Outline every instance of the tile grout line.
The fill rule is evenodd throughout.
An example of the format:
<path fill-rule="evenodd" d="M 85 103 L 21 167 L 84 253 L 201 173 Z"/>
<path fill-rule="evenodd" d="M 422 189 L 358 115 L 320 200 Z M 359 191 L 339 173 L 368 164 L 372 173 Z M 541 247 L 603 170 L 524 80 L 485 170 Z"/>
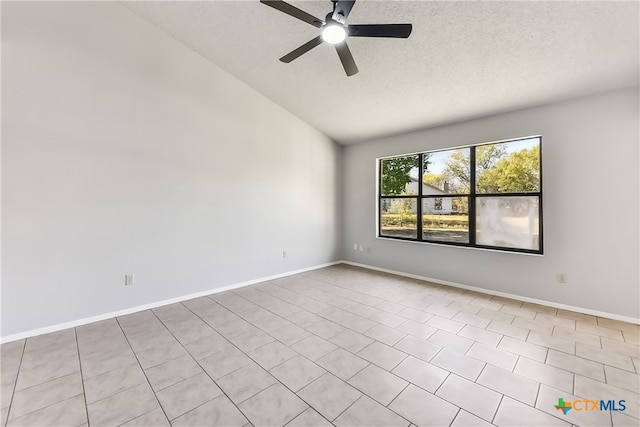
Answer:
<path fill-rule="evenodd" d="M 613 420 L 613 411 L 609 411 L 610 421 L 610 425 L 612 426 L 614 425 Z"/>
<path fill-rule="evenodd" d="M 453 373 L 449 371 L 447 371 L 448 373 L 443 380 L 433 392 L 432 394 L 435 396 L 436 396 L 436 394 L 444 384 L 451 375 L 453 375 Z M 444 400 L 447 400 L 440 396 L 437 396 Z M 417 387 L 421 387 L 415 384 L 413 384 Z M 460 408 L 459 406 L 454 404 L 455 405 L 453 406 L 457 406 Z M 429 392 L 426 390 L 425 390 L 425 391 Z M 453 404 L 454 403 L 450 402 L 451 403 Z"/>
<path fill-rule="evenodd" d="M 23 414 L 15 418 L 19 418 L 24 416 L 29 415 L 34 413 L 67 401 L 81 395 L 80 394 L 76 394 L 78 395 L 68 397 L 63 399 L 59 401 L 54 402 L 40 408 L 32 410 Z M 21 392 L 29 390 L 33 388 L 37 387 L 71 376 L 79 372 L 73 372 L 66 375 L 48 380 L 41 383 L 30 386 L 18 391 Z"/>
<path fill-rule="evenodd" d="M 461 407 L 458 407 L 458 411 L 457 411 L 455 416 L 453 418 L 449 424 L 449 427 L 452 427 L 456 419 L 463 410 Z"/>
<path fill-rule="evenodd" d="M 378 403 L 376 400 L 364 393 L 362 393 L 362 395 L 357 399 L 349 405 L 334 418 L 331 422 L 331 423 L 335 425 L 334 423 L 340 416 L 346 412 L 359 401 L 365 396 L 374 401 Z M 411 422 L 387 407 L 384 408 L 386 408 L 393 413 L 398 416 L 405 420 L 411 424 Z"/>
<path fill-rule="evenodd" d="M 287 321 L 293 325 L 297 326 L 305 331 L 311 335 L 330 343 L 336 346 L 338 348 L 333 350 L 328 353 L 323 355 L 318 358 L 319 359 L 334 351 L 338 349 L 342 349 L 357 357 L 363 358 L 354 353 L 347 349 L 341 346 L 337 345 L 329 340 L 332 338 L 326 339 L 318 335 L 312 331 L 310 331 L 306 328 L 300 326 L 277 314 L 272 312 L 275 315 L 286 321 Z M 210 327 L 217 333 L 221 335 L 222 337 L 257 364 L 268 372 L 271 371 L 266 369 L 245 352 L 239 348 L 225 336 L 216 330 L 216 328 L 210 325 L 196 313 L 188 307 L 184 306 L 202 321 Z M 285 346 L 286 347 L 291 349 L 291 346 L 284 343 L 275 337 L 271 335 L 268 331 L 264 331 L 250 322 L 248 322 L 259 330 L 270 336 L 275 341 Z M 319 367 L 328 372 L 330 372 L 321 366 L 317 364 L 317 362 L 309 358 L 305 355 L 298 352 L 292 349 L 297 355 L 302 357 Z M 270 344 L 271 342 L 262 345 L 251 351 L 255 351 Z M 286 360 L 271 368 L 272 369 L 286 362 L 291 359 Z M 353 332 L 365 336 L 367 336 L 363 334 L 349 328 L 348 329 Z M 329 319 L 323 318 L 322 319 L 332 322 L 340 326 L 342 326 Z M 238 294 L 238 296 L 243 298 L 250 302 L 254 303 L 253 302 L 245 298 Z M 291 345 L 293 345 L 309 337 L 300 340 Z M 239 314 L 229 310 L 233 313 L 241 317 Z M 367 359 L 362 359 L 364 360 L 370 363 Z M 361 369 L 361 370 L 366 368 L 366 366 Z M 282 328 L 280 328 L 274 330 L 278 330 Z M 257 305 L 261 308 L 262 306 Z M 307 310 L 305 311 L 312 313 Z M 338 335 L 337 333 L 333 336 Z M 281 301 L 286 301 L 281 299 Z M 373 339 L 374 341 L 378 340 Z M 214 302 L 218 302 L 214 300 Z M 314 322 L 313 324 L 318 322 Z"/>
<path fill-rule="evenodd" d="M 505 395 L 501 393 L 501 396 L 500 401 L 496 408 L 495 412 L 491 420 L 490 421 L 491 424 L 494 424 L 495 418 L 496 418 L 501 405 L 502 405 L 502 401 L 503 402 L 506 395 Z M 521 403 L 523 403 L 522 401 Z"/>
<path fill-rule="evenodd" d="M 82 367 L 82 361 L 80 355 L 79 344 L 78 337 L 77 328 L 74 328 L 74 332 L 75 338 L 78 361 L 80 372 L 83 400 L 84 400 L 85 412 L 87 420 L 87 426 L 90 427 L 91 423 L 89 418 L 88 407 L 84 382 L 84 377 Z"/>
<path fill-rule="evenodd" d="M 529 377 L 524 377 L 537 383 L 536 397 L 534 400 L 534 404 L 533 406 L 526 402 L 525 402 L 519 398 L 506 394 L 503 392 L 484 385 L 476 382 L 477 385 L 484 387 L 497 393 L 503 396 L 509 397 L 511 399 L 519 403 L 526 405 L 535 409 L 535 405 L 537 401 L 542 383 L 536 380 L 528 378 Z M 501 401 L 502 403 L 502 399 L 501 397 Z M 517 375 L 519 374 L 514 374 Z"/>
<path fill-rule="evenodd" d="M 214 327 L 210 325 L 196 313 L 187 306 L 185 306 L 186 309 L 190 311 L 202 321 L 209 326 L 217 333 L 221 336 L 226 340 L 239 351 L 242 353 L 263 369 L 270 375 L 280 384 L 292 393 L 299 399 L 305 403 L 308 407 L 303 411 L 299 414 L 298 414 L 293 418 L 289 421 L 286 423 L 288 424 L 301 414 L 301 413 L 305 411 L 309 408 L 313 409 L 314 411 L 331 423 L 328 419 L 321 414 L 311 405 L 295 392 L 288 387 L 288 386 L 283 383 L 268 370 L 263 367 L 254 359 L 248 354 L 239 348 L 232 342 L 226 337 L 217 331 Z M 305 355 L 293 350 L 297 355 L 298 356 L 302 357 L 325 371 L 325 373 L 324 373 L 307 384 L 301 388 L 301 390 L 308 386 L 323 376 L 327 373 L 331 374 L 331 375 L 335 376 L 336 375 L 319 365 L 318 365 L 316 361 L 310 359 Z M 307 330 L 307 329 L 297 325 L 294 323 L 289 321 L 290 323 L 299 327 L 309 333 L 313 336 L 315 336 L 328 342 L 330 342 L 330 341 L 323 338 L 310 331 Z M 283 343 L 276 338 L 272 336 L 267 332 L 260 329 L 260 328 L 256 328 L 263 332 L 272 337 L 275 341 L 280 343 L 288 348 L 290 348 L 291 347 Z M 249 397 L 242 402 L 240 404 L 269 388 L 276 384 L 273 384 L 268 387 Z M 361 357 L 340 346 L 336 346 L 339 348 L 337 349 L 342 349 L 357 357 Z M 368 361 L 366 361 L 370 363 L 364 367 L 354 374 L 351 378 L 364 369 L 372 363 Z M 273 367 L 272 369 L 285 363 L 292 359 L 288 359 L 284 361 Z M 270 344 L 271 343 L 267 343 L 253 350 L 252 351 L 256 350 Z M 350 386 L 353 387 L 352 385 L 343 380 L 336 376 L 336 377 Z M 253 302 L 241 296 L 236 294 L 238 296 L 252 303 L 253 303 Z M 284 320 L 288 320 L 277 314 L 272 312 L 275 315 L 280 317 Z M 227 309 L 230 311 L 234 314 L 238 315 L 239 317 L 239 314 L 232 311 L 233 310 Z M 233 404 L 237 406 L 234 401 L 229 398 Z M 230 373 L 229 374 L 233 373 L 242 368 L 237 369 L 237 370 Z M 286 301 L 281 299 L 277 297 L 273 297 L 279 299 L 286 302 Z M 359 332 L 352 330 L 350 330 L 356 333 L 360 333 Z M 198 361 L 196 359 L 196 363 L 200 365 Z M 324 318 L 322 318 L 330 321 L 332 320 Z M 218 302 L 214 300 L 214 302 L 218 303 L 219 304 Z M 304 311 L 311 313 L 307 310 Z M 257 305 L 261 308 L 262 306 Z M 325 356 L 324 355 L 320 357 L 320 358 Z M 244 416 L 246 417 L 248 421 L 248 417 Z M 363 395 L 366 395 L 364 392 Z M 372 398 L 371 397 L 367 395 L 368 397 Z M 254 327 L 256 326 L 252 324 Z M 215 380 L 211 379 L 215 382 Z M 257 304 L 254 303 L 256 306 Z M 334 323 L 336 322 L 331 321 Z M 332 352 L 327 353 L 328 354 Z M 367 359 L 362 359 L 365 360 Z M 238 408 L 240 411 L 239 407 Z"/>
<path fill-rule="evenodd" d="M 299 414 L 298 414 L 293 418 L 281 427 L 287 427 L 301 415 L 308 410 L 311 409 L 323 419 L 327 421 L 330 425 L 334 426 L 334 424 L 330 421 L 323 415 L 317 411 L 312 407 L 310 406 L 304 410 Z"/>
<path fill-rule="evenodd" d="M 149 387 L 153 394 L 155 399 L 166 418 L 170 424 L 170 421 L 154 390 L 150 383 L 146 373 L 141 364 L 138 357 L 129 340 L 121 324 L 116 316 L 115 320 L 126 341 L 134 356 L 138 365 L 142 372 Z M 142 415 L 151 412 L 152 410 L 124 422 L 123 424 L 137 418 Z M 123 390 L 123 392 L 127 390 Z"/>
<path fill-rule="evenodd" d="M 290 423 L 299 416 L 310 408 L 312 409 L 321 416 L 323 416 L 317 411 L 315 411 L 315 409 L 305 401 L 296 394 L 295 393 L 293 394 L 306 404 L 308 406 L 298 413 L 288 421 L 284 424 L 288 424 Z M 280 383 L 278 379 L 274 377 L 275 378 L 277 382 L 271 385 L 250 397 L 246 399 L 241 403 L 243 403 L 261 393 L 271 388 L 276 386 L 278 383 L 285 387 L 284 384 Z M 249 419 L 247 416 L 247 420 L 249 420 L 249 423 L 252 423 Z M 293 393 L 294 392 L 289 389 L 287 387 L 287 389 Z M 326 419 L 324 416 L 322 417 Z"/>
<path fill-rule="evenodd" d="M 158 408 L 154 408 L 137 416 L 130 420 L 128 420 L 122 423 L 118 424 L 118 427 L 124 426 L 123 425 L 136 420 L 137 419 L 142 417 L 152 412 Z M 118 394 L 120 393 L 115 393 Z M 125 389 L 124 391 L 126 391 Z"/>
<path fill-rule="evenodd" d="M 533 406 L 527 403 L 521 401 L 510 396 L 504 395 L 503 396 L 509 397 L 509 398 L 530 408 L 534 410 L 561 420 L 563 420 L 563 418 L 561 418 L 553 413 L 548 413 L 536 407 L 538 403 L 539 394 L 541 387 L 545 384 L 539 383 L 538 392 L 535 403 Z"/>
<path fill-rule="evenodd" d="M 441 347 L 428 361 L 425 362 L 431 363 L 431 361 L 437 357 L 440 353 L 444 351 L 445 347 Z M 436 366 L 438 365 L 433 365 Z M 414 357 L 416 357 L 415 355 Z M 420 359 L 419 357 L 418 359 Z"/>
<path fill-rule="evenodd" d="M 249 423 L 251 422 L 244 412 L 239 407 L 239 405 L 234 402 L 227 393 L 206 370 L 194 356 L 189 352 L 185 346 L 166 325 L 162 319 L 151 309 L 150 310 L 152 313 L 169 333 L 173 336 L 176 341 L 202 370 L 211 380 L 227 399 L 230 401 Z M 241 350 L 225 336 L 221 334 L 187 306 L 180 302 L 176 303 L 184 306 L 187 310 L 203 322 L 228 342 L 228 343 L 253 361 L 245 352 Z M 197 408 L 193 408 L 175 418 L 177 418 L 190 412 Z M 241 367 L 225 375 L 225 376 L 234 373 L 243 368 Z M 213 398 L 196 407 L 199 407 L 215 399 Z M 165 388 L 167 388 L 186 380 L 184 379 Z M 259 392 L 258 392 L 244 400 L 247 400 L 259 393 Z M 238 314 L 230 310 L 229 311 L 236 315 Z M 167 417 L 171 425 L 171 420 Z M 195 342 L 200 340 L 196 340 Z"/>
<path fill-rule="evenodd" d="M 155 313 L 153 313 L 158 319 L 169 333 L 173 336 L 176 341 L 185 351 L 186 355 L 190 356 L 193 361 L 202 369 L 203 373 L 207 375 L 213 382 L 232 403 L 236 406 L 232 399 L 228 396 L 222 387 L 217 384 L 216 380 L 212 378 L 209 374 L 195 358 L 186 348 L 185 345 L 191 344 L 191 343 L 199 341 L 199 340 L 194 341 L 186 344 L 183 344 L 173 333 L 166 325 L 163 320 L 158 317 Z M 248 356 L 247 354 L 238 348 L 223 335 L 218 332 L 212 327 L 205 322 L 196 314 L 192 312 L 195 316 L 199 317 L 202 321 L 213 329 L 217 333 L 225 339 L 231 345 L 235 347 L 239 351 Z M 200 374 L 199 373 L 183 379 L 160 390 L 158 392 L 162 391 L 177 384 L 181 383 Z M 180 415 L 181 416 L 189 412 L 194 409 L 199 407 L 215 399 L 213 398 L 193 408 L 185 413 Z M 242 368 L 242 367 L 228 373 L 223 376 L 229 375 L 236 372 Z M 177 359 L 175 358 L 158 364 L 157 366 L 161 365 L 169 361 Z M 255 394 L 245 399 L 247 400 L 256 395 Z M 263 391 L 270 387 L 270 386 L 262 390 Z M 191 311 L 188 307 L 184 307 Z M 206 339 L 206 337 L 200 339 Z M 179 356 L 180 358 L 185 356 Z M 217 352 L 213 354 L 220 353 Z M 156 393 L 155 391 L 154 389 L 154 393 Z M 243 415 L 242 411 L 240 411 Z M 260 392 L 256 393 L 257 394 Z M 180 416 L 176 417 L 177 418 Z"/>
<path fill-rule="evenodd" d="M 366 320 L 370 320 L 370 318 L 359 315 L 351 312 L 333 304 L 329 303 L 296 291 L 292 291 L 279 285 L 274 283 L 273 285 L 291 292 L 295 292 L 295 293 L 307 298 L 313 299 L 314 301 L 318 301 L 325 304 L 347 312 L 354 315 L 362 318 Z M 358 293 L 367 296 L 372 296 L 366 293 L 358 291 L 354 291 L 349 288 L 335 284 L 330 283 L 325 281 L 326 284 L 350 291 Z M 378 297 L 373 297 L 381 300 L 396 304 L 401 305 L 406 308 L 416 309 L 415 307 L 407 306 L 406 304 L 398 303 Z M 322 290 L 315 288 L 312 289 L 325 293 L 329 293 Z M 371 308 L 375 308 L 376 307 L 365 304 L 361 304 Z M 360 332 L 351 329 L 355 332 L 360 333 Z M 283 301 L 287 302 L 288 301 L 280 299 Z M 324 318 L 323 316 L 319 315 L 319 316 Z M 326 320 L 334 321 L 330 319 Z M 404 317 L 403 315 L 399 317 Z M 384 309 L 383 311 L 387 312 Z M 346 327 L 350 329 L 352 328 Z M 343 298 L 345 297 L 340 297 Z M 407 319 L 409 318 L 404 318 Z M 338 322 L 333 322 L 336 323 Z M 375 322 L 378 323 L 380 322 Z"/>
<path fill-rule="evenodd" d="M 11 414 L 11 407 L 12 407 L 18 381 L 19 378 L 25 351 L 26 347 L 27 339 L 29 338 L 25 338 L 22 346 L 22 350 L 20 356 L 20 360 L 18 364 L 18 368 L 16 374 L 16 378 L 12 388 L 11 397 L 9 405 L 7 409 L 7 418 L 4 424 L 5 427 L 8 426 L 10 414 Z"/>
<path fill-rule="evenodd" d="M 516 375 L 520 375 L 515 373 L 515 370 L 521 357 L 525 357 L 519 354 L 516 354 L 517 358 L 516 357 L 516 361 L 513 366 L 513 367 L 510 372 Z"/>
<path fill-rule="evenodd" d="M 389 408 L 388 407 L 401 395 L 410 385 L 415 385 L 409 381 L 405 381 L 407 382 L 407 385 L 395 396 L 394 397 L 385 407 Z"/>
<path fill-rule="evenodd" d="M 259 366 L 263 369 L 270 375 L 280 384 L 292 393 L 299 399 L 305 403 L 309 408 L 311 408 L 317 413 L 321 416 L 326 419 L 331 423 L 328 419 L 321 414 L 311 405 L 295 392 L 283 383 L 268 370 L 265 369 L 249 355 L 237 347 L 234 343 L 230 342 L 227 338 L 220 334 L 224 338 L 228 341 L 241 352 Z M 325 370 L 325 373 L 304 386 L 301 390 L 308 386 L 323 376 L 327 373 L 328 373 L 334 376 L 345 383 L 346 384 L 362 393 L 362 395 L 366 396 L 373 400 L 377 402 L 374 398 L 365 393 L 362 392 L 358 389 L 352 385 L 347 382 L 349 380 L 343 380 L 321 366 L 316 363 L 316 362 L 297 352 L 296 352 L 298 355 L 304 358 L 324 370 Z M 271 387 L 276 384 L 273 384 L 268 387 L 249 397 L 242 402 L 240 403 L 242 403 L 248 400 L 258 394 Z M 201 320 L 206 324 L 208 325 L 208 323 L 201 318 L 198 314 L 192 311 L 189 307 L 185 306 L 185 307 Z M 349 378 L 350 379 L 354 376 L 356 375 L 370 365 L 371 365 L 371 362 L 367 361 L 369 363 Z M 362 396 L 357 399 L 336 417 L 334 420 L 338 418 L 340 414 L 345 411 L 350 407 L 358 400 L 362 397 Z M 356 354 L 350 352 L 350 351 L 339 346 L 338 347 L 337 345 L 338 349 L 342 349 L 357 357 L 361 357 Z M 299 414 L 298 414 L 288 422 L 286 423 L 288 424 L 303 412 L 307 410 L 307 408 L 304 408 L 306 409 Z M 392 409 L 386 408 L 388 409 L 395 414 L 399 416 L 404 419 L 405 418 L 401 416 L 394 411 L 390 410 Z M 309 331 L 305 328 L 301 328 L 315 336 L 318 336 L 311 332 Z M 289 348 L 286 344 L 282 343 L 278 340 L 274 338 L 275 341 L 279 342 Z M 260 347 L 257 348 L 259 348 L 263 347 L 270 344 L 271 343 L 267 343 Z M 289 359 L 286 361 L 281 362 L 278 366 L 286 362 L 291 359 Z M 229 398 L 232 402 L 235 406 L 235 402 L 234 402 Z M 238 315 L 237 313 L 233 312 L 234 314 Z M 268 334 L 268 332 L 264 331 L 262 332 L 264 332 Z M 198 363 L 199 365 L 199 363 L 196 359 L 196 363 Z M 413 383 L 407 382 L 411 385 Z M 327 340 L 326 340 L 324 341 L 331 342 Z M 212 329 L 214 329 L 215 330 L 216 329 L 212 327 Z M 359 332 L 355 331 L 353 331 L 357 333 Z M 245 416 L 248 420 L 249 418 Z M 215 380 L 211 379 L 215 382 Z M 215 331 L 218 333 L 220 332 Z M 392 348 L 394 347 L 389 346 Z M 387 372 L 391 373 L 390 371 Z M 362 359 L 365 360 L 367 359 Z M 243 368 L 238 368 L 241 369 Z M 240 411 L 239 407 L 238 408 Z"/>
<path fill-rule="evenodd" d="M 540 396 L 540 392 L 542 387 L 542 383 L 540 382 L 539 381 L 538 386 L 535 400 L 534 401 L 533 407 L 535 410 L 537 403 L 538 405 L 538 400 Z"/>
<path fill-rule="evenodd" d="M 309 330 L 305 327 L 300 326 L 292 322 L 286 317 L 272 311 L 267 307 L 265 307 L 246 298 L 231 290 L 232 293 L 238 297 L 242 298 L 251 303 L 261 308 L 266 310 L 282 319 L 303 329 L 309 333 L 313 335 L 326 341 L 331 342 L 330 339 L 326 339 Z M 337 325 L 359 334 L 364 335 L 364 333 L 362 333 L 349 327 L 339 323 L 333 320 L 316 313 L 310 311 L 305 309 L 299 311 L 292 314 L 293 315 L 300 312 L 304 311 L 308 313 L 313 314 L 323 320 L 331 322 Z M 342 310 L 366 320 L 371 320 L 369 319 L 347 311 L 340 307 L 307 296 L 303 294 L 298 294 L 303 296 L 325 304 L 338 309 Z M 272 297 L 289 304 L 293 305 L 293 304 L 279 297 L 263 291 L 259 289 L 255 289 L 256 291 L 264 293 Z M 216 303 L 220 305 L 234 314 L 242 318 L 246 321 L 241 315 L 228 308 L 214 299 L 210 298 Z M 197 316 L 203 321 L 208 324 L 208 323 L 197 314 L 188 307 L 184 306 Z M 273 337 L 268 331 L 263 330 L 258 327 L 258 328 L 276 340 L 280 342 L 277 338 Z M 276 284 L 272 285 L 281 288 L 280 286 Z M 248 322 L 251 324 L 255 327 L 255 326 L 252 322 Z M 208 325 L 211 327 L 215 330 L 214 326 Z M 372 326 L 374 327 L 367 329 L 367 331 L 371 329 L 376 326 Z M 293 292 L 285 288 L 282 289 Z M 313 322 L 312 324 L 319 322 L 320 320 L 316 321 L 318 322 Z M 281 343 L 285 346 L 287 344 Z"/>
<path fill-rule="evenodd" d="M 495 391 L 481 384 L 478 384 L 452 372 L 450 372 L 446 378 L 440 385 L 437 389 L 436 392 L 432 393 L 426 390 L 418 385 L 411 383 L 413 385 L 428 393 L 432 394 L 433 396 L 437 397 L 446 402 L 460 409 L 465 409 L 453 402 L 439 395 L 436 395 L 436 393 L 444 384 L 449 377 L 454 376 L 459 378 L 470 382 L 491 391 Z M 485 419 L 469 410 L 468 412 L 473 415 L 484 420 Z M 501 392 L 495 392 L 503 396 L 504 396 Z"/>

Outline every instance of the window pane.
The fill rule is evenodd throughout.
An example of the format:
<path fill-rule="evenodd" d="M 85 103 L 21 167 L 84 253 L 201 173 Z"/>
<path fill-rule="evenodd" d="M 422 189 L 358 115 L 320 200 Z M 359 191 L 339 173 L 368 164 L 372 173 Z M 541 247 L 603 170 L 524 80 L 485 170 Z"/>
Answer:
<path fill-rule="evenodd" d="M 512 196 L 510 197 L 481 197 L 476 200 L 477 218 L 476 223 L 477 227 L 476 238 L 477 244 L 483 245 L 534 250 L 539 250 L 539 196 Z"/>
<path fill-rule="evenodd" d="M 380 235 L 392 237 L 417 238 L 417 200 L 414 198 L 385 198 L 380 200 L 381 218 L 381 226 Z"/>
<path fill-rule="evenodd" d="M 423 199 L 423 239 L 433 241 L 469 243 L 468 197 L 436 197 Z"/>
<path fill-rule="evenodd" d="M 540 138 L 527 139 L 495 144 L 481 145 L 476 147 L 476 190 L 478 194 L 497 193 L 507 193 L 536 192 L 540 191 Z"/>
<path fill-rule="evenodd" d="M 423 195 L 454 194 L 468 194 L 470 187 L 470 147 L 460 149 L 432 152 L 423 154 Z"/>
<path fill-rule="evenodd" d="M 381 160 L 381 195 L 385 196 L 394 195 L 418 195 L 417 183 L 418 169 L 418 155 L 412 155 L 410 156 L 399 157 Z"/>

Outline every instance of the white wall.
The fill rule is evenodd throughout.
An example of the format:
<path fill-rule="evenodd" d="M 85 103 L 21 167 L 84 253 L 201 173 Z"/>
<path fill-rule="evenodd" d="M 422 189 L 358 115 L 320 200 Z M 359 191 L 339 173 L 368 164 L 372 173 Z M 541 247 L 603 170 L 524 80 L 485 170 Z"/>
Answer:
<path fill-rule="evenodd" d="M 640 318 L 639 245 L 639 126 L 638 87 L 586 98 L 529 109 L 438 128 L 386 138 L 346 147 L 344 151 L 344 222 L 343 255 L 350 261 L 431 278 L 633 318 Z M 544 226 L 544 256 L 536 256 L 376 239 L 376 157 L 528 136 L 542 134 Z M 371 253 L 353 251 L 353 242 L 371 246 Z M 556 284 L 556 272 L 567 273 L 568 284 Z"/>
<path fill-rule="evenodd" d="M 2 2 L 2 336 L 89 317 L 337 260 L 340 206 L 340 148 L 317 131 L 116 3 L 72 2 L 48 3 Z M 124 274 L 135 273 L 136 285 L 124 287 Z"/>

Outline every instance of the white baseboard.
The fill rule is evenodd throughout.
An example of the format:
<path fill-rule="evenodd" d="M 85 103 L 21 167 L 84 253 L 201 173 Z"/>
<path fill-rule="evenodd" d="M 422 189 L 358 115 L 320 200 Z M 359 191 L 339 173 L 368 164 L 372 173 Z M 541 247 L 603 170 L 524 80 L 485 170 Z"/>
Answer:
<path fill-rule="evenodd" d="M 223 287 L 190 294 L 116 311 L 31 330 L 0 337 L 0 343 L 5 343 L 44 334 L 84 325 L 95 322 L 146 310 L 191 299 L 214 294 L 305 272 L 340 264 L 344 264 L 397 275 L 439 284 L 512 299 L 525 302 L 529 302 L 581 313 L 622 321 L 634 324 L 640 324 L 640 319 L 553 302 L 497 291 L 462 284 L 383 268 L 364 264 L 343 260 L 323 264 L 242 282 Z"/>
<path fill-rule="evenodd" d="M 5 343 L 35 336 L 80 326 L 99 321 L 134 313 L 158 307 L 200 297 L 214 294 L 247 286 L 263 282 L 293 275 L 326 267 L 342 263 L 342 261 L 336 261 L 274 275 L 250 280 L 222 287 L 199 292 L 129 308 L 80 319 L 36 329 L 0 337 L 0 343 Z"/>
<path fill-rule="evenodd" d="M 640 324 L 640 319 L 631 317 L 574 306 L 543 300 L 477 287 L 462 284 L 403 272 L 378 267 L 344 260 L 340 263 L 372 270 L 379 271 L 420 280 L 473 291 L 486 294 L 508 298 L 520 301 L 534 303 L 575 312 L 621 321 L 634 324 Z"/>

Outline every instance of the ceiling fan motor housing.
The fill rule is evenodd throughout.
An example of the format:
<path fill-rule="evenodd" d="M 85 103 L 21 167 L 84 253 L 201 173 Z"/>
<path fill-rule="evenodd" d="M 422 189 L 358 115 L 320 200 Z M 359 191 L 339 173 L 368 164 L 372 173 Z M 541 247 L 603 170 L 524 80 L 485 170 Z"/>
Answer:
<path fill-rule="evenodd" d="M 412 24 L 390 24 L 346 25 L 346 21 L 355 3 L 355 0 L 333 0 L 333 11 L 326 15 L 325 22 L 281 0 L 259 0 L 264 4 L 321 29 L 322 34 L 309 41 L 281 58 L 282 62 L 289 63 L 324 42 L 334 45 L 347 76 L 351 76 L 359 72 L 346 41 L 346 36 L 357 37 L 378 37 L 407 38 L 411 34 Z"/>

